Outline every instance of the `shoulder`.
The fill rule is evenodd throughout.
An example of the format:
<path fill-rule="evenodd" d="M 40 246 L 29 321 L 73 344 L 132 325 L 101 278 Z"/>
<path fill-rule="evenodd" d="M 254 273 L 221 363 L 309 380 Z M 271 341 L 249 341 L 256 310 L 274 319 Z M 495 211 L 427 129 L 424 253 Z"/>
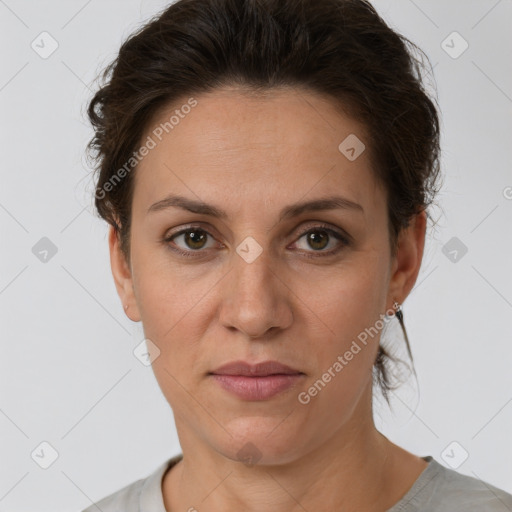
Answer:
<path fill-rule="evenodd" d="M 99 508 L 103 512 L 139 512 L 139 500 L 142 489 L 147 479 L 143 478 L 136 481 L 103 498 L 81 512 L 97 512 Z"/>
<path fill-rule="evenodd" d="M 418 511 L 425 512 L 503 512 L 512 511 L 512 495 L 488 483 L 477 478 L 459 473 L 442 465 L 429 456 L 424 459 L 429 460 L 429 465 L 423 472 L 410 490 L 398 504 L 389 512 L 414 512 Z"/>
<path fill-rule="evenodd" d="M 453 470 L 444 467 L 439 464 L 441 478 L 438 484 L 439 488 L 439 503 L 446 502 L 443 509 L 438 510 L 447 510 L 471 512 L 480 512 L 484 510 L 487 512 L 505 512 L 512 509 L 512 495 L 478 478 L 461 474 Z"/>
<path fill-rule="evenodd" d="M 96 502 L 81 512 L 96 512 L 100 510 L 103 512 L 138 512 L 141 510 L 151 510 L 155 512 L 165 512 L 161 487 L 162 478 L 167 470 L 181 460 L 182 456 L 181 454 L 167 460 L 159 466 L 149 476 L 137 480 Z"/>

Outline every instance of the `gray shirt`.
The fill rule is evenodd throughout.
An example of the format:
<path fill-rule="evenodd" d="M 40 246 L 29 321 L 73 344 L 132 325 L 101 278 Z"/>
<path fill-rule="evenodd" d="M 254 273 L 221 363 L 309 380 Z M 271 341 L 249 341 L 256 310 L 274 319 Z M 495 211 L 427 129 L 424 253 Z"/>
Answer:
<path fill-rule="evenodd" d="M 441 465 L 430 456 L 422 457 L 429 463 L 402 499 L 386 512 L 512 512 L 512 495 L 478 479 L 460 474 Z M 81 512 L 84 512 L 118 512 L 167 512 L 164 506 L 161 485 L 162 479 L 166 471 L 183 458 L 181 453 L 166 461 L 147 477 L 136 481 L 97 502 Z"/>

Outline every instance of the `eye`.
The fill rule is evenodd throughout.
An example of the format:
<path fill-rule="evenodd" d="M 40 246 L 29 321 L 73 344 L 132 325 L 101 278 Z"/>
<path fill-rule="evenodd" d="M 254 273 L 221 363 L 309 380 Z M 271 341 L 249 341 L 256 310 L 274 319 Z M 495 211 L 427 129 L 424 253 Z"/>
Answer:
<path fill-rule="evenodd" d="M 319 224 L 311 227 L 302 233 L 298 240 L 305 238 L 307 247 L 300 248 L 300 252 L 306 257 L 310 258 L 331 256 L 339 252 L 345 247 L 350 245 L 350 237 L 324 224 Z M 197 226 L 190 226 L 163 239 L 163 241 L 168 247 L 172 251 L 186 257 L 200 257 L 207 249 L 213 247 L 207 245 L 208 237 L 214 238 L 209 232 Z M 324 250 L 326 247 L 334 245 L 334 249 Z M 334 240 L 339 243 L 333 244 Z"/>
<path fill-rule="evenodd" d="M 186 257 L 195 257 L 194 253 L 205 252 L 200 250 L 210 247 L 207 246 L 207 241 L 208 237 L 214 238 L 208 232 L 203 229 L 196 226 L 197 227 L 189 227 L 178 232 L 164 239 L 164 243 L 168 244 L 170 249 Z M 177 241 L 181 241 L 181 245 L 177 243 Z"/>
<path fill-rule="evenodd" d="M 311 227 L 300 236 L 299 240 L 304 238 L 306 242 L 305 253 L 306 251 L 305 257 L 318 257 L 334 255 L 346 246 L 350 245 L 349 237 L 323 224 Z M 331 246 L 331 250 L 323 250 L 330 245 Z M 310 248 L 314 249 L 312 255 Z M 337 244 L 333 243 L 335 239 L 338 243 Z M 320 254 L 314 254 L 316 252 Z"/>

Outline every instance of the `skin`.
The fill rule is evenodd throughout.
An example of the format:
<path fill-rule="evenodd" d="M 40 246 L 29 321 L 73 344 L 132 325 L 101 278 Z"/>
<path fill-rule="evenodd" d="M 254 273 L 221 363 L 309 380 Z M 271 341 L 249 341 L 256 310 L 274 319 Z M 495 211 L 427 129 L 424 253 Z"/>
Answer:
<path fill-rule="evenodd" d="M 241 89 L 227 88 L 196 96 L 198 103 L 137 166 L 133 201 L 130 262 L 122 254 L 116 233 L 111 227 L 109 237 L 112 270 L 117 290 L 130 320 L 143 322 L 145 335 L 161 350 L 152 365 L 158 384 L 172 408 L 184 459 L 163 477 L 162 488 L 166 511 L 259 511 L 348 510 L 385 511 L 401 499 L 428 463 L 395 445 L 375 429 L 372 412 L 372 370 L 381 331 L 307 404 L 300 404 L 297 395 L 318 380 L 364 331 L 391 309 L 395 300 L 402 303 L 415 284 L 422 260 L 426 226 L 425 213 L 419 214 L 401 234 L 397 257 L 391 258 L 385 192 L 376 181 L 369 162 L 369 145 L 355 161 L 349 161 L 337 148 L 350 133 L 365 141 L 364 126 L 334 108 L 329 99 L 306 90 L 276 89 L 261 97 L 250 96 Z M 207 374 L 223 364 L 239 359 L 252 362 L 276 360 L 306 373 L 296 386 L 265 401 L 245 401 L 224 390 Z M 341 209 L 306 212 L 279 223 L 280 210 L 291 203 L 327 197 L 335 192 L 361 205 L 364 211 Z M 212 204 L 227 211 L 226 220 L 173 207 L 149 213 L 147 208 L 171 193 Z M 353 239 L 347 246 L 331 235 L 312 245 L 304 234 L 322 223 L 349 234 Z M 238 255 L 235 249 L 250 235 L 263 250 L 251 264 Z M 191 225 L 210 233 L 200 243 L 182 235 L 163 243 L 163 239 Z M 255 465 L 244 464 L 236 453 L 250 441 L 262 455 Z M 158 113 L 143 139 L 187 100 Z M 174 246 L 197 255 L 189 259 L 170 250 Z M 337 255 L 320 256 L 339 246 Z M 316 228 L 317 237 L 326 233 Z"/>

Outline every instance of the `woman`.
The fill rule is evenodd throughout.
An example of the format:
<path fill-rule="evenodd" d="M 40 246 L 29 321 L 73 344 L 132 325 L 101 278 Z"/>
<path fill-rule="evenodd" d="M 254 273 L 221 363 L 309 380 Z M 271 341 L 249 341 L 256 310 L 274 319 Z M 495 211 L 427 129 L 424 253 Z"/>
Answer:
<path fill-rule="evenodd" d="M 383 328 L 396 315 L 406 335 L 401 306 L 417 280 L 423 254 L 428 208 L 437 192 L 439 173 L 439 123 L 436 108 L 423 89 L 419 66 L 407 49 L 409 42 L 389 28 L 368 2 L 358 0 L 179 0 L 123 43 L 117 58 L 105 71 L 106 82 L 90 102 L 89 115 L 96 132 L 90 144 L 98 161 L 96 208 L 110 225 L 109 240 L 113 278 L 129 319 L 143 323 L 148 351 L 146 357 L 173 412 L 183 453 L 166 461 L 146 478 L 133 483 L 86 509 L 108 511 L 355 511 L 494 511 L 512 509 L 512 496 L 488 484 L 444 468 L 430 456 L 421 457 L 403 450 L 376 430 L 372 415 L 372 386 L 377 383 L 385 394 L 391 387 L 388 352 L 379 344 Z"/>

